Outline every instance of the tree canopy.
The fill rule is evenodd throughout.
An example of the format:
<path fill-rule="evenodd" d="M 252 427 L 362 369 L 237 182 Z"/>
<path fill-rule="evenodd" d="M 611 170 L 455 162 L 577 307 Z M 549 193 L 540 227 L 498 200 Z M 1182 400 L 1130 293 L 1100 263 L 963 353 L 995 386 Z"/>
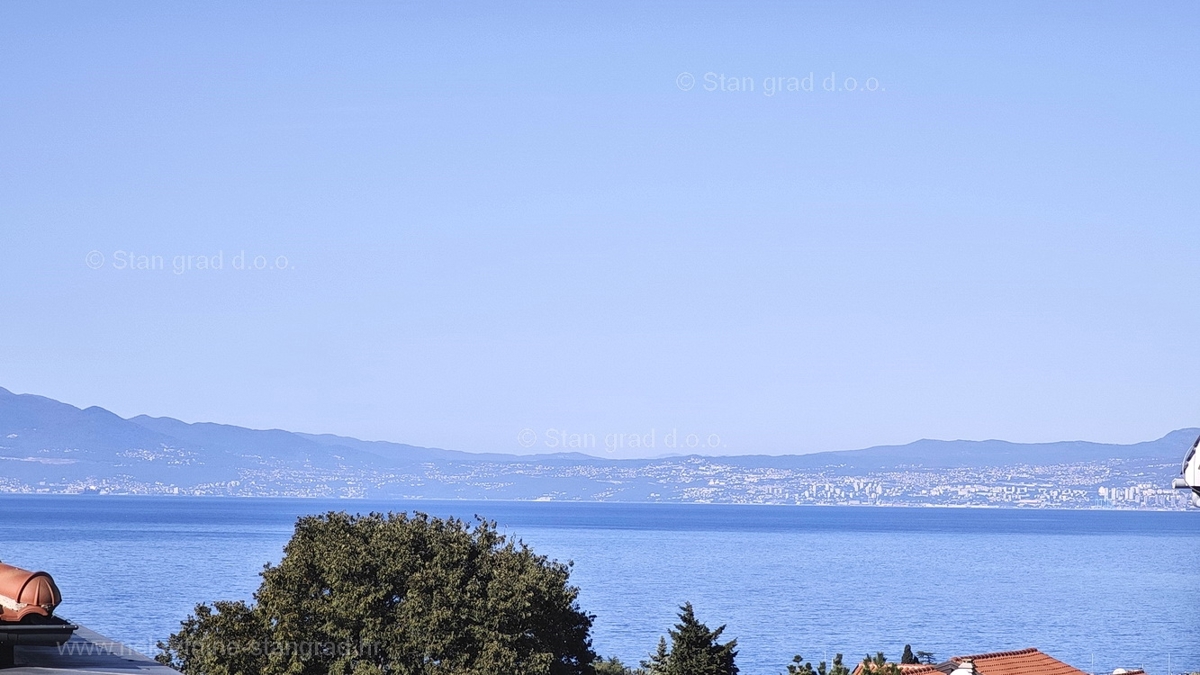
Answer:
<path fill-rule="evenodd" d="M 595 657 L 590 640 L 592 617 L 577 607 L 578 588 L 569 585 L 569 566 L 534 554 L 525 544 L 506 540 L 490 522 L 480 520 L 472 527 L 460 520 L 432 518 L 424 514 L 372 514 L 362 517 L 335 512 L 300 518 L 280 564 L 266 566 L 253 604 L 227 601 L 198 606 L 161 648 L 157 660 L 188 675 L 592 675 Z"/>
<path fill-rule="evenodd" d="M 837 653 L 832 662 L 832 667 L 827 667 L 826 661 L 821 661 L 815 671 L 810 662 L 804 662 L 802 655 L 795 655 L 791 664 L 787 665 L 787 675 L 850 675 L 850 670 L 843 664 L 843 654 Z"/>
<path fill-rule="evenodd" d="M 735 663 L 737 639 L 721 644 L 720 638 L 725 629 L 724 624 L 713 631 L 696 619 L 693 607 L 689 601 L 680 608 L 679 621 L 669 632 L 671 645 L 668 651 L 665 638 L 660 638 L 658 648 L 648 661 L 642 663 L 642 667 L 651 675 L 737 675 L 738 669 Z"/>
<path fill-rule="evenodd" d="M 606 659 L 598 659 L 594 665 L 596 675 L 627 675 L 644 674 L 643 670 L 634 670 L 627 666 L 616 657 L 610 657 Z"/>
<path fill-rule="evenodd" d="M 829 667 L 825 662 L 818 663 L 816 669 L 812 668 L 812 664 L 804 661 L 804 657 L 799 655 L 792 656 L 792 663 L 787 665 L 787 675 L 850 675 L 850 668 L 846 668 L 845 664 L 841 662 L 841 654 L 833 656 L 833 667 Z"/>
<path fill-rule="evenodd" d="M 862 671 L 863 675 L 901 675 L 902 671 L 898 665 L 888 661 L 883 652 L 877 652 L 874 658 L 867 654 L 862 663 Z"/>

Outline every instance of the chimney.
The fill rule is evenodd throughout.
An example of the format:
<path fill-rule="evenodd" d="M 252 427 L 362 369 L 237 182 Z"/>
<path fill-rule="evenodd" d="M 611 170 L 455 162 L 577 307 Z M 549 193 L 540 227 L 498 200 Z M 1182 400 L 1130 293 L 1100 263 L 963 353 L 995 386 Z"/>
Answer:
<path fill-rule="evenodd" d="M 978 675 L 972 660 L 968 659 L 961 660 L 955 669 L 950 675 Z"/>

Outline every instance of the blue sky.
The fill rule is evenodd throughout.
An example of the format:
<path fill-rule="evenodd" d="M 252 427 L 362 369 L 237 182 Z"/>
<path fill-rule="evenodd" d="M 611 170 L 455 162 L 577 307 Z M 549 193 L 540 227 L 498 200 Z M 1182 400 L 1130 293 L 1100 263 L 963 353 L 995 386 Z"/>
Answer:
<path fill-rule="evenodd" d="M 541 452 L 572 434 L 593 434 L 596 454 L 662 454 L 665 433 L 715 440 L 716 452 L 809 452 L 933 438 L 1136 441 L 1200 423 L 1200 274 L 1199 10 L 1195 4 L 879 3 L 544 4 L 304 3 L 3 3 L 0 13 L 0 386 L 118 412 L 342 434 L 475 451 Z M 655 449 L 604 448 L 604 439 L 653 431 Z"/>

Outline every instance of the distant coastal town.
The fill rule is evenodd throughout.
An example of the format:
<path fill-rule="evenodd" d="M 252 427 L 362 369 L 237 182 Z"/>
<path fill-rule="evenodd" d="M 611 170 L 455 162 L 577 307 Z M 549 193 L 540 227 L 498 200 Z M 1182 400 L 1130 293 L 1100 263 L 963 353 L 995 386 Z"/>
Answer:
<path fill-rule="evenodd" d="M 1169 487 L 1178 463 L 1161 460 L 1107 460 L 1081 463 L 938 469 L 915 467 L 868 471 L 830 468 L 794 469 L 747 466 L 736 457 L 682 457 L 661 459 L 630 465 L 624 463 L 544 461 L 533 455 L 525 462 L 429 462 L 395 471 L 376 469 L 278 466 L 242 470 L 239 479 L 190 485 L 177 485 L 116 476 L 31 484 L 0 476 L 0 493 L 104 494 L 330 498 L 483 499 L 804 505 L 1179 510 L 1187 508 L 1186 496 Z"/>

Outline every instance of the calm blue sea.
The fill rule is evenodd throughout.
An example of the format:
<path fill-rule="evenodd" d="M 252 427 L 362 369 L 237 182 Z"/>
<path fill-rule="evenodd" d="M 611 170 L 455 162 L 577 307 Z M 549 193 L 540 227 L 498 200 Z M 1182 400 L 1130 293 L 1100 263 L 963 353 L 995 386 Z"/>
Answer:
<path fill-rule="evenodd" d="M 781 673 L 794 652 L 816 661 L 841 651 L 852 661 L 878 649 L 897 657 L 905 642 L 943 658 L 960 654 L 1035 646 L 1087 671 L 1107 672 L 1116 667 L 1143 667 L 1152 675 L 1200 670 L 1200 609 L 1194 604 L 1200 582 L 1200 511 L 1191 513 L 436 501 L 402 502 L 266 499 L 37 496 L 0 496 L 0 560 L 53 572 L 66 597 L 61 614 L 148 653 L 201 601 L 251 598 L 263 563 L 278 561 L 296 516 L 327 511 L 416 511 L 469 518 L 479 513 L 554 559 L 574 561 L 573 582 L 581 588 L 581 605 L 596 616 L 594 642 L 598 652 L 635 663 L 652 649 L 683 601 L 693 601 L 701 619 L 740 639 L 739 664 L 747 675 Z"/>

